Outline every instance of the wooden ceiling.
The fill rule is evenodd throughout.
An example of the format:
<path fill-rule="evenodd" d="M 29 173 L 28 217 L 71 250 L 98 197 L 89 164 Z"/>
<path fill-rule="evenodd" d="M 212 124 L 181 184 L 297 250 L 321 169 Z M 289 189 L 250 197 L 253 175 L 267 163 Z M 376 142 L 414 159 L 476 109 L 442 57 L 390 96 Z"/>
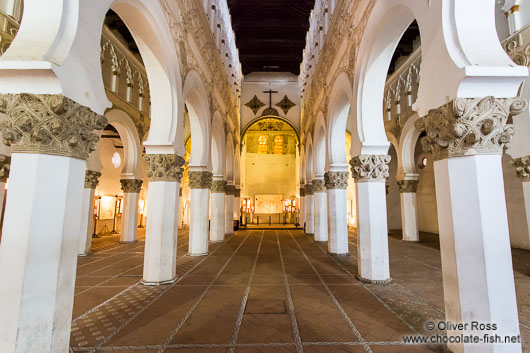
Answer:
<path fill-rule="evenodd" d="M 232 25 L 236 35 L 236 45 L 239 50 L 239 55 L 244 75 L 255 71 L 278 72 L 290 72 L 298 75 L 305 45 L 305 37 L 309 27 L 309 15 L 315 4 L 315 0 L 227 0 L 232 19 Z"/>

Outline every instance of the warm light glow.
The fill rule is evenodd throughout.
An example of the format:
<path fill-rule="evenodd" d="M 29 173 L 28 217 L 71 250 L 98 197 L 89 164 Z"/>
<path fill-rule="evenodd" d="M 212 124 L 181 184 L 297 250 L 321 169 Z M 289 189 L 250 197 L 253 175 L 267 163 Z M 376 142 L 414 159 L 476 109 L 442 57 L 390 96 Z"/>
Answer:
<path fill-rule="evenodd" d="M 274 154 L 282 154 L 284 153 L 284 149 L 283 142 L 284 140 L 282 136 L 277 136 L 275 137 L 274 146 Z"/>
<path fill-rule="evenodd" d="M 114 166 L 116 169 L 120 167 L 121 165 L 121 157 L 119 153 L 117 152 L 115 152 L 112 157 L 112 162 Z"/>
<path fill-rule="evenodd" d="M 138 209 L 140 214 L 144 214 L 145 206 L 145 202 L 142 198 L 141 200 L 140 198 L 139 203 Z"/>
<path fill-rule="evenodd" d="M 258 140 L 258 153 L 261 154 L 267 154 L 268 149 L 267 142 L 267 136 L 263 135 L 261 135 Z"/>

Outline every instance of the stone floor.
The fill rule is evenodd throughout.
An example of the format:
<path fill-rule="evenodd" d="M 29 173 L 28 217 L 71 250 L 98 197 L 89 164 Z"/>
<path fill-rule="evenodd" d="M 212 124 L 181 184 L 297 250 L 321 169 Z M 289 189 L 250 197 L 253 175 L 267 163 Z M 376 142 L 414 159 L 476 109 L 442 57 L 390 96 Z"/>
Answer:
<path fill-rule="evenodd" d="M 391 271 L 394 282 L 386 286 L 366 285 L 356 280 L 356 240 L 354 232 L 350 233 L 351 257 L 332 257 L 326 254 L 326 244 L 316 243 L 301 230 L 250 230 L 237 232 L 223 243 L 210 244 L 210 254 L 204 257 L 187 257 L 187 230 L 180 231 L 177 266 L 178 280 L 173 286 L 147 287 L 138 283 L 141 278 L 143 257 L 143 231 L 137 244 L 119 244 L 119 238 L 109 236 L 94 240 L 92 256 L 79 258 L 71 340 L 73 352 L 131 352 L 150 353 L 195 352 L 199 353 L 301 352 L 311 353 L 352 352 L 398 353 L 443 352 L 444 347 L 403 345 L 402 336 L 432 333 L 424 330 L 425 321 L 444 319 L 440 261 L 437 237 L 424 234 L 420 243 L 405 243 L 392 233 L 389 239 Z M 523 339 L 530 339 L 530 252 L 516 250 L 513 256 Z"/>

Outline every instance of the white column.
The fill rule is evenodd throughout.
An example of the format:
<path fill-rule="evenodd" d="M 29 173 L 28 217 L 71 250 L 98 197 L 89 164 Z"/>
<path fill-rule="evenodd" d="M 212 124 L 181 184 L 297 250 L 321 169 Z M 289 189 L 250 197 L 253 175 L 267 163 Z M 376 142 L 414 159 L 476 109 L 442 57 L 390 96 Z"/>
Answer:
<path fill-rule="evenodd" d="M 96 135 L 91 133 L 95 129 L 102 130 L 107 124 L 107 120 L 84 107 L 60 95 L 43 95 L 21 94 L 1 96 L 0 108 L 6 119 L 2 128 L 3 139 L 13 147 L 9 185 L 0 253 L 0 299 L 0 352 L 13 353 L 37 352 L 42 353 L 68 353 L 69 347 L 80 223 L 86 160 L 98 139 Z M 51 133 L 47 126 L 51 121 L 64 130 L 55 130 L 56 138 L 44 138 Z M 32 124 L 21 127 L 29 116 L 34 120 Z M 38 154 L 44 151 L 52 154 Z"/>
<path fill-rule="evenodd" d="M 209 188 L 212 184 L 212 173 L 207 171 L 189 171 L 190 201 L 190 213 L 189 247 L 188 251 L 190 256 L 200 256 L 207 255 L 208 251 L 208 227 L 210 192 Z"/>
<path fill-rule="evenodd" d="M 306 228 L 305 230 L 306 234 L 314 234 L 314 202 L 312 184 L 305 184 L 305 199 L 304 197 L 305 204 L 305 216 Z"/>
<path fill-rule="evenodd" d="M 234 212 L 234 218 L 240 220 L 240 227 L 241 225 L 241 205 L 240 192 L 240 188 L 236 186 L 234 192 L 234 202 L 233 206 Z"/>
<path fill-rule="evenodd" d="M 391 156 L 385 155 L 361 155 L 353 158 L 350 162 L 352 166 L 352 175 L 356 181 L 357 199 L 357 213 L 358 225 L 357 234 L 358 242 L 357 246 L 358 260 L 358 276 L 360 280 L 368 283 L 383 284 L 391 282 L 389 266 L 388 237 L 386 203 L 386 190 L 385 179 L 388 175 L 388 164 Z"/>
<path fill-rule="evenodd" d="M 299 211 L 299 222 L 301 227 L 303 228 L 305 223 L 305 190 L 303 186 L 301 187 L 300 188 L 300 192 Z"/>
<path fill-rule="evenodd" d="M 402 239 L 405 241 L 411 241 L 415 242 L 420 240 L 419 236 L 418 223 L 416 193 L 418 182 L 418 180 L 412 179 L 407 179 L 403 180 L 399 180 L 398 184 L 400 191 L 402 226 Z"/>
<path fill-rule="evenodd" d="M 177 233 L 177 211 L 178 207 L 180 182 L 182 177 L 182 171 L 181 167 L 184 163 L 184 158 L 171 154 L 146 154 L 145 158 L 147 162 L 147 176 L 149 180 L 147 197 L 146 230 L 143 276 L 142 283 L 146 285 L 157 285 L 173 283 L 176 279 Z"/>
<path fill-rule="evenodd" d="M 327 196 L 324 179 L 314 179 L 312 185 L 313 185 L 314 201 L 314 240 L 318 242 L 328 242 L 328 229 Z"/>
<path fill-rule="evenodd" d="M 225 235 L 230 235 L 234 234 L 234 194 L 235 190 L 234 185 L 227 185 L 225 195 Z"/>
<path fill-rule="evenodd" d="M 470 334 L 481 337 L 486 334 L 502 336 L 519 336 L 519 324 L 511 255 L 501 159 L 503 149 L 513 133 L 505 124 L 510 114 L 518 114 L 527 106 L 521 98 L 505 99 L 487 97 L 482 99 L 478 98 L 456 99 L 416 122 L 416 127 L 430 136 L 440 136 L 441 143 L 437 138 L 423 138 L 422 146 L 433 154 L 442 264 L 446 320 L 467 325 L 463 331 L 448 331 L 449 335 Z M 448 344 L 449 348 L 456 353 L 513 353 L 522 352 L 521 343 L 504 343 Z M 472 322 L 496 324 L 496 330 L 491 331 L 472 329 Z M 461 132 L 459 139 L 453 130 L 465 124 L 472 127 Z M 445 130 L 440 130 L 440 126 L 446 126 Z"/>
<path fill-rule="evenodd" d="M 225 233 L 225 193 L 226 181 L 222 180 L 214 179 L 211 186 L 210 191 L 211 204 L 210 213 L 210 242 L 223 242 Z"/>
<path fill-rule="evenodd" d="M 184 200 L 182 197 L 182 186 L 179 190 L 179 194 L 178 211 L 178 215 L 177 219 L 178 221 L 177 225 L 178 229 L 182 229 L 183 219 L 183 206 Z"/>
<path fill-rule="evenodd" d="M 96 171 L 86 170 L 85 177 L 85 182 L 84 186 L 81 216 L 79 235 L 79 243 L 78 254 L 81 256 L 87 256 L 92 253 L 91 249 L 94 220 L 93 211 L 94 205 L 95 189 L 98 184 L 98 179 L 101 175 L 101 173 Z"/>
<path fill-rule="evenodd" d="M 325 173 L 325 185 L 327 190 L 328 216 L 329 229 L 328 252 L 333 255 L 345 255 L 349 254 L 348 240 L 347 197 L 347 190 L 349 174 L 347 171 L 330 171 Z"/>
<path fill-rule="evenodd" d="M 124 193 L 123 196 L 123 200 L 124 204 L 123 209 L 120 243 L 133 243 L 137 242 L 138 211 L 139 195 L 143 181 L 135 179 L 121 179 L 122 189 Z"/>

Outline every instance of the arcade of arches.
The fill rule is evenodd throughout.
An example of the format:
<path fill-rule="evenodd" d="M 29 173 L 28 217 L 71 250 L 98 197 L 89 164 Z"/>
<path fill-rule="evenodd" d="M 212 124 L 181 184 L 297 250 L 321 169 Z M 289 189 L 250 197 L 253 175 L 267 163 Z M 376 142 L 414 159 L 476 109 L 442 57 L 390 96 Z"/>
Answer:
<path fill-rule="evenodd" d="M 530 2 L 526 0 L 0 0 L 0 353 L 139 352 L 148 353 L 205 352 L 387 352 L 530 353 L 530 128 L 528 70 L 530 66 Z"/>

